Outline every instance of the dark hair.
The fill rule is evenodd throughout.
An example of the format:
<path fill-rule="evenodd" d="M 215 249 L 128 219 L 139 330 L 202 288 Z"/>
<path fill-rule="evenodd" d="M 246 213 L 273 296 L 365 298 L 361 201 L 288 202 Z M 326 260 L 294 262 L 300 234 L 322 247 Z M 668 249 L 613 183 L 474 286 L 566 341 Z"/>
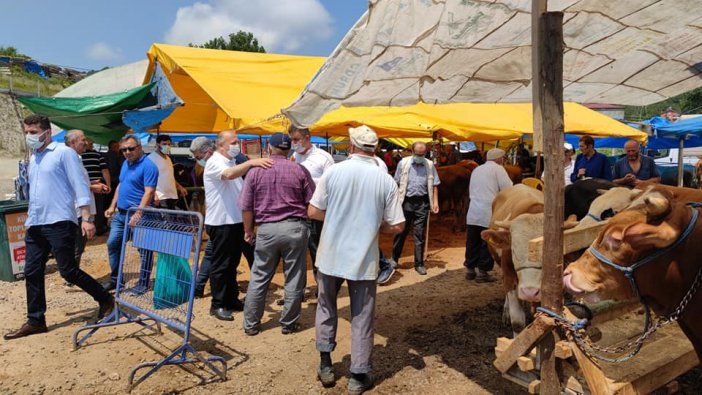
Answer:
<path fill-rule="evenodd" d="M 170 136 L 168 135 L 163 134 L 159 134 L 156 139 L 156 143 L 159 144 L 164 141 L 168 141 L 170 142 L 172 141 Z"/>
<path fill-rule="evenodd" d="M 299 132 L 300 133 L 304 136 L 309 136 L 311 135 L 309 129 L 307 128 L 300 128 L 293 126 L 295 125 L 290 125 L 290 126 L 288 129 L 288 134 L 291 134 L 295 132 Z"/>
<path fill-rule="evenodd" d="M 113 145 L 114 144 L 118 144 L 119 142 L 115 140 L 110 140 L 107 145 L 109 147 Z"/>
<path fill-rule="evenodd" d="M 36 114 L 32 114 L 24 119 L 24 124 L 28 126 L 33 125 L 39 125 L 42 130 L 47 130 L 51 129 L 49 118 L 43 115 Z"/>
<path fill-rule="evenodd" d="M 590 146 L 594 146 L 594 139 L 590 136 L 586 135 L 581 137 L 580 137 L 579 141 L 584 143 L 585 145 Z"/>

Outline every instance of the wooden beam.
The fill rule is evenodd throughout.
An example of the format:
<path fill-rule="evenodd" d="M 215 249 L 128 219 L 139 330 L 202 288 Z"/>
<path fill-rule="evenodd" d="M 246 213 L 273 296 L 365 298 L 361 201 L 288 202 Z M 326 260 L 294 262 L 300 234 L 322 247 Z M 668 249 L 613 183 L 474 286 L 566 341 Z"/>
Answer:
<path fill-rule="evenodd" d="M 595 395 L 606 395 L 614 393 L 610 387 L 611 381 L 608 379 L 596 364 L 589 359 L 575 344 L 571 343 L 571 347 L 574 354 L 582 371 L 591 393 Z"/>
<path fill-rule="evenodd" d="M 531 45 L 537 47 L 538 65 L 539 83 L 542 90 L 541 94 L 532 101 L 540 103 L 540 115 L 543 128 L 543 135 L 545 166 L 544 221 L 544 243 L 547 247 L 543 254 L 542 306 L 560 314 L 563 306 L 563 286 L 562 282 L 563 266 L 564 174 L 563 152 L 564 138 L 563 75 L 563 51 L 564 47 L 563 28 L 563 12 L 547 12 L 540 15 L 539 34 L 540 40 Z M 558 394 L 562 391 L 556 364 L 557 359 L 554 354 L 556 339 L 555 332 L 544 337 L 540 345 L 541 365 L 541 392 L 547 394 Z"/>
<path fill-rule="evenodd" d="M 502 373 L 506 373 L 516 362 L 518 358 L 528 353 L 544 337 L 552 331 L 555 326 L 555 321 L 551 318 L 540 315 L 518 335 L 494 362 L 494 366 Z"/>
<path fill-rule="evenodd" d="M 541 381 L 539 380 L 535 380 L 531 382 L 530 382 L 528 386 L 528 393 L 531 394 L 539 394 L 541 389 L 541 387 L 540 389 Z"/>
<path fill-rule="evenodd" d="M 541 76 L 538 72 L 540 68 L 540 55 L 538 52 L 539 47 L 533 43 L 539 43 L 543 41 L 541 37 L 541 15 L 547 12 L 547 0 L 532 0 L 532 11 L 531 15 L 532 31 L 532 46 L 531 50 L 532 60 L 532 101 L 533 123 L 533 151 L 537 152 L 539 158 L 543 150 L 543 125 L 541 115 L 541 102 L 536 98 L 543 97 L 543 86 L 541 82 Z M 540 161 L 537 160 L 537 167 L 540 171 Z"/>
<path fill-rule="evenodd" d="M 578 251 L 583 249 L 589 247 L 599 234 L 606 223 L 602 222 L 598 222 L 565 230 L 563 233 L 563 255 Z M 539 237 L 529 241 L 528 248 L 528 260 L 531 262 L 543 262 L 544 241 L 544 237 Z"/>
<path fill-rule="evenodd" d="M 517 365 L 521 371 L 527 372 L 535 370 L 536 365 L 534 360 L 530 357 L 524 356 L 522 356 L 517 359 Z"/>
<path fill-rule="evenodd" d="M 573 356 L 572 351 L 572 350 L 568 341 L 567 341 L 561 340 L 563 341 L 558 341 L 556 344 L 555 351 L 554 353 L 557 358 L 561 359 L 565 359 L 569 358 Z"/>

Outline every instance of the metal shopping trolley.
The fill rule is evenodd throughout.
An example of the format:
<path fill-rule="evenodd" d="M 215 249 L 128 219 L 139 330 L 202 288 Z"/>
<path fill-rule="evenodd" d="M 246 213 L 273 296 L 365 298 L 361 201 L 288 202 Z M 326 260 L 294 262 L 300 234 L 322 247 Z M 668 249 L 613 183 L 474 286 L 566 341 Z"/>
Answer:
<path fill-rule="evenodd" d="M 198 267 L 203 226 L 201 213 L 143 208 L 132 208 L 128 210 L 122 246 L 122 253 L 115 295 L 116 304 L 113 313 L 96 324 L 83 326 L 74 333 L 73 342 L 76 349 L 82 345 L 100 328 L 130 323 L 136 323 L 160 333 L 162 323 L 183 336 L 182 344 L 167 357 L 159 361 L 142 363 L 134 367 L 129 376 L 129 383 L 132 388 L 143 381 L 164 365 L 171 364 L 201 363 L 225 381 L 227 366 L 224 358 L 216 356 L 206 357 L 197 352 L 189 342 L 193 310 L 195 283 Z M 150 368 L 146 373 L 135 379 L 136 373 L 143 368 Z M 221 364 L 221 368 L 216 367 L 217 362 Z"/>

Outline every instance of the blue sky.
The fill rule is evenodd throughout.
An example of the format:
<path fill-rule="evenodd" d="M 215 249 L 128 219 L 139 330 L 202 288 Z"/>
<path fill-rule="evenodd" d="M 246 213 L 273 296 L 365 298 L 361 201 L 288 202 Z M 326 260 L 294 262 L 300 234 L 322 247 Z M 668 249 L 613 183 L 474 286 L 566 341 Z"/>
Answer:
<path fill-rule="evenodd" d="M 151 44 L 156 42 L 186 45 L 190 42 L 198 42 L 239 30 L 251 31 L 266 48 L 267 52 L 327 56 L 367 8 L 367 0 L 118 0 L 74 0 L 68 1 L 36 0 L 30 1 L 0 0 L 0 46 L 11 46 L 41 62 L 86 69 L 100 69 L 106 66 L 115 66 L 145 59 L 145 54 Z"/>

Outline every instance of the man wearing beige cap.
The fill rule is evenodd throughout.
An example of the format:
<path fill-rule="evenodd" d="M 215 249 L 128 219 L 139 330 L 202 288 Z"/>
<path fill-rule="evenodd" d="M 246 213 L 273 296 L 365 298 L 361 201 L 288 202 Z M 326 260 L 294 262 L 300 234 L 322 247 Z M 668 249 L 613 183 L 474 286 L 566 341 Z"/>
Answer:
<path fill-rule="evenodd" d="M 481 237 L 481 232 L 489 226 L 492 214 L 492 203 L 498 192 L 512 186 L 512 182 L 503 166 L 505 151 L 495 147 L 487 152 L 486 162 L 475 169 L 471 175 L 469 190 L 470 203 L 466 218 L 467 226 L 467 235 L 465 259 L 464 264 L 467 268 L 467 279 L 479 282 L 491 282 L 495 279 L 488 274 L 493 269 L 494 262 L 490 254 L 486 243 Z"/>
<path fill-rule="evenodd" d="M 374 334 L 374 311 L 379 263 L 378 232 L 397 234 L 403 229 L 404 219 L 397 186 L 390 175 L 379 167 L 374 158 L 374 151 L 378 143 L 377 134 L 367 126 L 349 129 L 351 143 L 349 159 L 330 167 L 320 178 L 308 209 L 309 218 L 324 221 L 316 260 L 318 289 L 318 302 L 316 314 L 316 345 L 321 357 L 318 377 L 324 386 L 334 386 L 335 380 L 330 353 L 336 348 L 337 310 L 337 297 L 342 284 L 346 280 L 350 299 L 351 323 L 351 376 L 348 386 L 349 394 L 359 394 L 371 388 L 373 383 L 370 373 Z"/>

